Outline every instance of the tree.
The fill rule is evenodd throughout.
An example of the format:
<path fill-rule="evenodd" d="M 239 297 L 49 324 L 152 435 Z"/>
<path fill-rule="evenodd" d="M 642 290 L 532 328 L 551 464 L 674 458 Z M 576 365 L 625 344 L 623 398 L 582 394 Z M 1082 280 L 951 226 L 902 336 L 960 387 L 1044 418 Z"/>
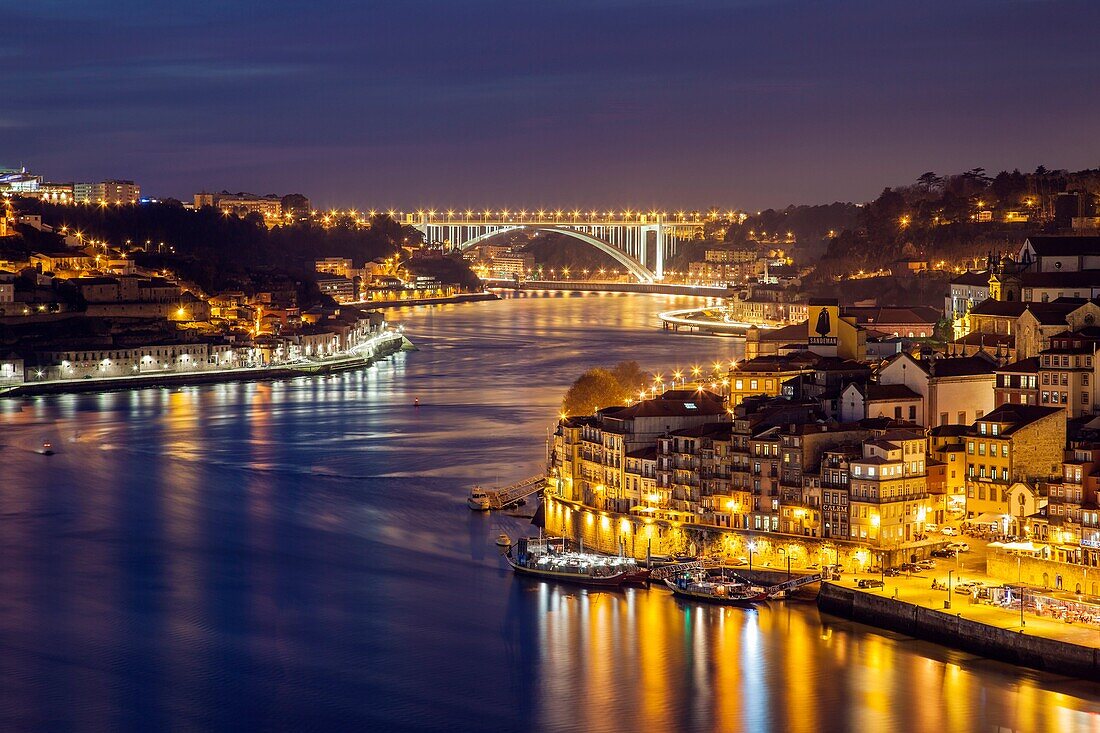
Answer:
<path fill-rule="evenodd" d="M 625 404 L 649 382 L 650 375 L 643 371 L 636 361 L 621 362 L 610 369 L 602 368 L 589 369 L 576 379 L 563 398 L 562 411 L 568 415 L 585 415 L 605 407 Z"/>
<path fill-rule="evenodd" d="M 941 187 L 944 181 L 943 177 L 937 175 L 936 173 L 929 171 L 918 177 L 917 182 L 927 193 L 931 193 Z"/>

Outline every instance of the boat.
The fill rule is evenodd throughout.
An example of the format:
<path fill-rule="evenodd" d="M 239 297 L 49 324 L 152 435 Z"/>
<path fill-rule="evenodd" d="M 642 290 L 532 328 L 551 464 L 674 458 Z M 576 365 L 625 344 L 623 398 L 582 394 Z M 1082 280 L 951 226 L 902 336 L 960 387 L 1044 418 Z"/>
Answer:
<path fill-rule="evenodd" d="M 51 441 L 44 441 L 39 452 L 43 455 L 48 456 L 53 456 L 54 452 Z"/>
<path fill-rule="evenodd" d="M 618 587 L 624 584 L 643 584 L 649 579 L 649 570 L 638 566 L 633 558 L 567 550 L 564 539 L 546 539 L 520 538 L 504 557 L 516 574 L 550 580 L 602 587 Z"/>
<path fill-rule="evenodd" d="M 488 511 L 490 508 L 490 498 L 488 493 L 479 486 L 475 486 L 471 491 L 470 495 L 467 499 L 467 504 L 471 510 L 480 511 Z"/>
<path fill-rule="evenodd" d="M 742 582 L 722 578 L 714 579 L 704 573 L 689 573 L 681 574 L 675 578 L 666 578 L 664 582 L 675 596 L 725 605 L 751 605 L 768 600 L 766 589 Z"/>
<path fill-rule="evenodd" d="M 503 547 L 511 547 L 511 542 L 510 538 L 506 533 L 502 533 L 498 535 L 496 541 L 496 545 Z"/>

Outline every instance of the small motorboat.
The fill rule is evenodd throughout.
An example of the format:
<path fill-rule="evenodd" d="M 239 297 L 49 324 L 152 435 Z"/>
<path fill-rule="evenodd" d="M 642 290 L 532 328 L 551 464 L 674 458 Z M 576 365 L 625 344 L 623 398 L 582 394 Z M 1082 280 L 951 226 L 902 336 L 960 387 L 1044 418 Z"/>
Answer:
<path fill-rule="evenodd" d="M 509 536 L 504 533 L 498 535 L 496 541 L 496 545 L 502 547 L 510 547 L 512 543 Z"/>
<path fill-rule="evenodd" d="M 41 448 L 38 452 L 43 455 L 50 456 L 54 455 L 54 451 L 52 447 L 52 443 L 48 441 L 44 441 Z"/>
<path fill-rule="evenodd" d="M 490 508 L 490 498 L 488 493 L 479 486 L 475 486 L 471 491 L 470 495 L 467 499 L 467 504 L 471 510 L 480 511 L 488 511 Z"/>

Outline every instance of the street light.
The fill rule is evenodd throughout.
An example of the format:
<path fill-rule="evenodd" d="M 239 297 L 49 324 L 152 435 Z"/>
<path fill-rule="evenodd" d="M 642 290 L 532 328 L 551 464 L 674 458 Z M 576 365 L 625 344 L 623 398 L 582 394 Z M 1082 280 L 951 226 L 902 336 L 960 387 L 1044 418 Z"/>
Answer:
<path fill-rule="evenodd" d="M 753 554 L 756 550 L 756 546 L 755 542 L 750 541 L 747 546 L 749 553 L 749 572 L 752 573 L 752 564 Z"/>

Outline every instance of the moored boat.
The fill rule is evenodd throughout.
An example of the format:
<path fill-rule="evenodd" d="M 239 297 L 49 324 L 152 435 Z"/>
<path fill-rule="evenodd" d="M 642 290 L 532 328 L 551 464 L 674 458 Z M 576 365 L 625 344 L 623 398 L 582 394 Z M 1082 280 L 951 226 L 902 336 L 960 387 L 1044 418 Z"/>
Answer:
<path fill-rule="evenodd" d="M 767 592 L 762 588 L 725 579 L 712 579 L 705 575 L 685 573 L 675 578 L 664 580 L 665 584 L 676 596 L 725 605 L 750 605 L 767 600 Z"/>
<path fill-rule="evenodd" d="M 510 547 L 512 543 L 510 537 L 506 533 L 502 533 L 498 535 L 496 541 L 496 545 L 503 547 Z"/>
<path fill-rule="evenodd" d="M 505 556 L 509 564 L 517 574 L 564 582 L 595 586 L 616 587 L 626 584 L 643 584 L 648 580 L 649 570 L 641 567 L 631 558 L 590 553 L 567 551 L 564 539 L 536 539 L 520 538 Z"/>
<path fill-rule="evenodd" d="M 467 498 L 467 503 L 470 509 L 477 511 L 488 511 L 490 508 L 490 498 L 488 493 L 479 486 L 475 486 Z"/>

